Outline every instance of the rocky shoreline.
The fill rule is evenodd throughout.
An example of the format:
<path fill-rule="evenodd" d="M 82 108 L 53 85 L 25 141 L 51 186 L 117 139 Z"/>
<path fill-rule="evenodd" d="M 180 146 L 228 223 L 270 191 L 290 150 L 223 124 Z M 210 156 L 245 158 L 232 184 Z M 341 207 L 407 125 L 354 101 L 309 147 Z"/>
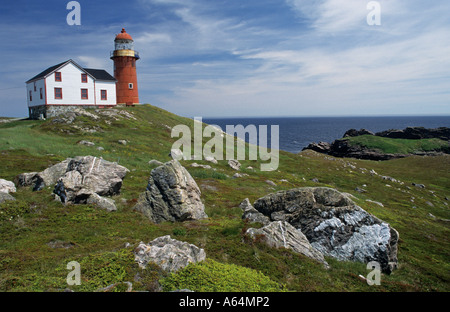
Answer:
<path fill-rule="evenodd" d="M 420 151 L 408 154 L 401 154 L 385 153 L 378 149 L 372 149 L 357 145 L 352 145 L 347 138 L 368 135 L 394 139 L 418 140 L 423 139 L 439 139 L 444 141 L 448 141 L 450 146 L 450 128 L 444 127 L 433 129 L 429 129 L 422 127 L 407 127 L 406 129 L 402 130 L 393 129 L 385 131 L 374 133 L 368 130 L 364 129 L 357 130 L 353 129 L 348 130 L 341 139 L 338 139 L 330 143 L 327 142 L 311 143 L 302 150 L 313 150 L 317 152 L 337 157 L 345 157 L 372 160 L 387 160 L 399 158 L 402 158 L 413 155 L 426 156 L 432 156 L 441 155 L 449 152 L 450 148 L 446 150 Z"/>

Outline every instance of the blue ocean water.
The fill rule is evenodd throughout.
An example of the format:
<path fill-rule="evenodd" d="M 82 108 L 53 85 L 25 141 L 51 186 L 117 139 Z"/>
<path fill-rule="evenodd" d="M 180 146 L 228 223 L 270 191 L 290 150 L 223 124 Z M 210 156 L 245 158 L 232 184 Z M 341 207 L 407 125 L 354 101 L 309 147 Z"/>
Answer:
<path fill-rule="evenodd" d="M 241 125 L 245 127 L 249 125 L 267 125 L 269 131 L 271 125 L 279 125 L 279 149 L 294 153 L 298 153 L 311 142 L 321 142 L 319 141 L 331 142 L 342 137 L 346 131 L 353 128 L 358 130 L 364 128 L 373 132 L 378 132 L 391 129 L 404 129 L 409 126 L 414 127 L 436 128 L 441 127 L 450 127 L 450 116 L 394 116 L 390 117 L 285 117 L 263 118 L 203 118 L 203 122 L 221 127 L 224 132 L 226 129 L 226 125 Z M 270 130 L 268 136 L 268 145 L 270 148 Z"/>

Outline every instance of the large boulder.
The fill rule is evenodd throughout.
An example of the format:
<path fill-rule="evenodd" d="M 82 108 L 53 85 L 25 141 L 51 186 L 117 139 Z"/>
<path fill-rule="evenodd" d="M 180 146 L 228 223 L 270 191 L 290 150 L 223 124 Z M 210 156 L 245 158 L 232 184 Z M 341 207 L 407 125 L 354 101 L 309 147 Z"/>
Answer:
<path fill-rule="evenodd" d="M 71 159 L 67 164 L 65 173 L 58 179 L 54 189 L 54 193 L 59 196 L 63 203 L 88 203 L 88 199 L 94 194 L 101 196 L 110 196 L 119 194 L 122 185 L 123 179 L 129 170 L 126 168 L 115 163 L 91 156 L 81 156 Z M 98 199 L 95 195 L 91 200 L 93 202 L 105 202 Z"/>
<path fill-rule="evenodd" d="M 398 232 L 385 222 L 368 213 L 343 194 L 334 189 L 322 187 L 307 187 L 282 191 L 264 196 L 256 201 L 253 206 L 256 210 L 269 217 L 271 221 L 285 221 L 301 231 L 307 238 L 313 247 L 324 255 L 333 257 L 342 260 L 360 261 L 366 263 L 373 261 L 379 262 L 383 272 L 390 273 L 397 265 L 397 254 Z"/>
<path fill-rule="evenodd" d="M 145 268 L 150 261 L 158 265 L 167 272 L 175 272 L 191 263 L 203 261 L 206 259 L 206 254 L 204 250 L 192 244 L 176 240 L 167 235 L 162 237 L 157 238 L 148 244 L 141 242 L 135 250 L 135 260 L 141 268 Z"/>
<path fill-rule="evenodd" d="M 66 173 L 69 162 L 73 160 L 72 158 L 69 158 L 52 166 L 48 168 L 41 172 L 37 172 L 25 173 L 19 174 L 15 179 L 16 185 L 23 187 L 28 186 L 32 186 L 33 190 L 36 191 L 42 190 L 45 187 L 50 186 L 54 186 L 58 179 Z"/>
<path fill-rule="evenodd" d="M 201 200 L 201 192 L 195 181 L 186 169 L 176 160 L 172 160 L 152 170 L 148 183 L 146 191 L 141 195 L 135 208 L 135 210 L 139 211 L 146 215 L 149 219 L 156 223 L 167 221 L 179 221 L 203 219 L 208 217 L 204 210 L 204 205 Z"/>
<path fill-rule="evenodd" d="M 274 221 L 263 227 L 258 229 L 250 228 L 245 233 L 252 238 L 260 237 L 260 239 L 270 246 L 277 248 L 286 248 L 322 263 L 328 268 L 328 263 L 324 260 L 323 254 L 312 247 L 308 240 L 302 232 L 294 227 L 286 221 Z"/>

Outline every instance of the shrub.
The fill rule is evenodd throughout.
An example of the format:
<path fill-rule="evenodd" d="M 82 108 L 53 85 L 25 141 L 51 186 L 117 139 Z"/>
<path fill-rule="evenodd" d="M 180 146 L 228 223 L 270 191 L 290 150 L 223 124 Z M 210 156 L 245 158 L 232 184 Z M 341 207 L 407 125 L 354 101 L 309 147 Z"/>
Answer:
<path fill-rule="evenodd" d="M 130 273 L 134 265 L 134 257 L 131 250 L 124 249 L 117 252 L 105 252 L 103 253 L 90 255 L 79 260 L 81 271 L 81 285 L 77 286 L 74 286 L 74 290 L 79 291 L 94 291 L 116 283 L 124 282 Z M 118 288 L 114 291 L 119 291 L 122 289 Z"/>
<path fill-rule="evenodd" d="M 248 268 L 231 264 L 224 264 L 210 259 L 194 264 L 190 264 L 183 269 L 169 276 L 161 281 L 164 291 L 170 291 L 178 289 L 189 289 L 198 292 L 275 292 L 286 291 L 285 287 L 272 280 L 261 272 Z"/>
<path fill-rule="evenodd" d="M 23 201 L 19 200 L 14 200 L 16 201 L 7 201 L 1 204 L 0 205 L 0 221 L 11 221 L 17 218 L 22 217 L 26 214 L 31 212 L 31 210 L 29 204 Z"/>

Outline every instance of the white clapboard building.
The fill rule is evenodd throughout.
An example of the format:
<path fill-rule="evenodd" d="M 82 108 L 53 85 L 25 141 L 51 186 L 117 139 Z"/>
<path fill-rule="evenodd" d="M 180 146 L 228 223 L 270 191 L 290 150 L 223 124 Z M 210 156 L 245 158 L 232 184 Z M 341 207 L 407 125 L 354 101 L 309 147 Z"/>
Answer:
<path fill-rule="evenodd" d="M 116 93 L 116 79 L 103 69 L 91 69 L 82 67 L 72 60 L 69 60 L 64 62 L 50 67 L 32 78 L 26 82 L 27 92 L 27 100 L 29 111 L 29 117 L 32 119 L 52 117 L 64 112 L 73 110 L 76 106 L 85 108 L 92 107 L 104 108 L 116 106 L 117 102 Z"/>

